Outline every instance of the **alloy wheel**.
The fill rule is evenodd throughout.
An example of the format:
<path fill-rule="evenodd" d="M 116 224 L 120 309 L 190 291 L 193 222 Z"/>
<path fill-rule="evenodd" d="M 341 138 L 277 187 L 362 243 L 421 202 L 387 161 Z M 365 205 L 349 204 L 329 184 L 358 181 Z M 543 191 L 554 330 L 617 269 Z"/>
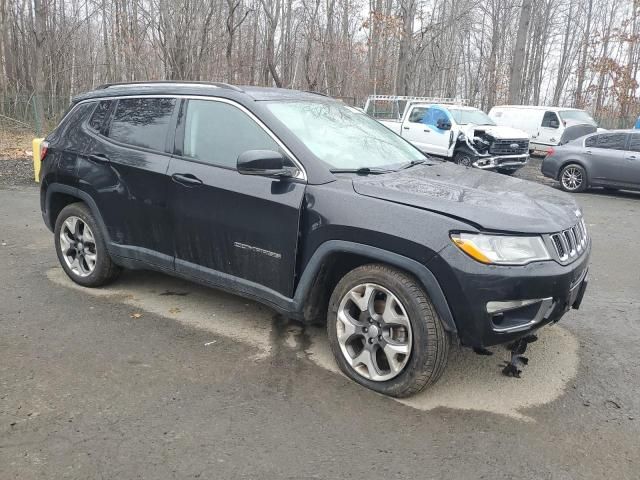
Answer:
<path fill-rule="evenodd" d="M 91 274 L 95 269 L 97 257 L 95 238 L 90 228 L 83 220 L 76 216 L 70 216 L 64 222 L 60 230 L 59 239 L 61 252 L 67 267 L 75 274 L 81 277 L 85 277 Z"/>
<path fill-rule="evenodd" d="M 575 190 L 579 189 L 583 182 L 583 175 L 581 170 L 577 167 L 569 166 L 563 172 L 561 180 L 564 187 L 568 190 Z"/>
<path fill-rule="evenodd" d="M 412 348 L 412 333 L 411 324 L 405 308 L 396 296 L 387 289 L 377 284 L 367 283 L 354 287 L 342 298 L 337 312 L 336 331 L 341 352 L 349 365 L 361 376 L 372 381 L 384 381 L 392 379 L 401 373 L 409 360 Z"/>

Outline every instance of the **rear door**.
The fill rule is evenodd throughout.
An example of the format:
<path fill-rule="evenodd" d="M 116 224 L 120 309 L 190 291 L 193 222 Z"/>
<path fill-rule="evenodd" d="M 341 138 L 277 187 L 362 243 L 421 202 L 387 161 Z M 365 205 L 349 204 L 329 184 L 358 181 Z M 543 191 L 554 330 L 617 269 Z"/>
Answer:
<path fill-rule="evenodd" d="M 589 160 L 589 165 L 588 172 L 591 182 L 597 183 L 618 185 L 627 181 L 627 177 L 629 173 L 625 158 L 629 152 L 626 151 L 626 147 L 628 134 L 623 132 L 613 132 L 609 133 L 604 133 L 588 137 L 585 141 L 585 153 Z"/>
<path fill-rule="evenodd" d="M 95 189 L 94 194 L 110 236 L 115 253 L 125 257 L 142 260 L 164 268 L 173 268 L 173 243 L 167 206 L 168 169 L 179 100 L 175 98 L 154 98 L 143 97 L 115 100 L 109 111 L 110 120 L 93 135 L 93 139 L 86 155 L 96 168 L 88 169 L 89 178 L 80 178 Z M 95 113 L 100 112 L 100 104 Z"/>
<path fill-rule="evenodd" d="M 292 296 L 301 205 L 306 183 L 293 179 L 279 179 L 239 174 L 236 169 L 237 157 L 247 150 L 282 150 L 273 136 L 243 107 L 223 99 L 192 100 L 186 102 L 180 116 L 176 143 L 176 155 L 171 161 L 168 175 L 172 178 L 169 191 L 175 248 L 175 268 L 179 272 L 221 285 L 250 292 L 255 288 L 273 291 L 286 296 Z"/>

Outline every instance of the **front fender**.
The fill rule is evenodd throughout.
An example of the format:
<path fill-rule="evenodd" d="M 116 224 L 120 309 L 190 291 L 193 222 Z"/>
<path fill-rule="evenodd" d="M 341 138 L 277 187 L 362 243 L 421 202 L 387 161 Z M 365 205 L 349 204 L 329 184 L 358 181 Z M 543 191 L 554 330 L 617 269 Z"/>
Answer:
<path fill-rule="evenodd" d="M 350 253 L 371 258 L 373 262 L 380 262 L 390 265 L 414 275 L 422 285 L 428 295 L 444 325 L 445 330 L 453 334 L 457 332 L 455 321 L 440 285 L 433 273 L 424 265 L 410 258 L 372 246 L 341 240 L 330 240 L 321 244 L 316 250 L 307 264 L 305 269 L 296 288 L 293 301 L 296 310 L 302 310 L 306 299 L 310 292 L 314 281 L 319 272 L 324 260 L 334 253 Z"/>

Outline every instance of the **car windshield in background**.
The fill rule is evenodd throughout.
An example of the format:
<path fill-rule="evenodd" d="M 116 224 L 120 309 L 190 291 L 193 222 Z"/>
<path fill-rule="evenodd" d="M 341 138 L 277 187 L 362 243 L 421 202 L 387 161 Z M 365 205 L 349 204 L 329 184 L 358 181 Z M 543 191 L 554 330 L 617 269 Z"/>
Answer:
<path fill-rule="evenodd" d="M 584 123 L 592 125 L 597 126 L 596 121 L 586 112 L 582 110 L 565 110 L 559 112 L 560 118 L 564 121 L 569 121 L 579 123 Z"/>
<path fill-rule="evenodd" d="M 397 168 L 427 159 L 424 154 L 380 123 L 354 108 L 337 103 L 305 101 L 279 101 L 266 103 L 269 110 L 316 156 L 334 170 L 348 170 L 369 169 L 384 170 Z"/>
<path fill-rule="evenodd" d="M 486 125 L 496 125 L 494 121 L 486 114 L 482 110 L 460 109 L 456 109 L 450 108 L 449 110 L 455 121 L 458 124 L 467 125 L 465 124 Z"/>

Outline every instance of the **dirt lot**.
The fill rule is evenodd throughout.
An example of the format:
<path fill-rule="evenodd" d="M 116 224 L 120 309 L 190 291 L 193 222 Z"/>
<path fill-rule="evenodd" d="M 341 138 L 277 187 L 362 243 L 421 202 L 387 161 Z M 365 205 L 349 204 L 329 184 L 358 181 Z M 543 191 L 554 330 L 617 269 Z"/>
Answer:
<path fill-rule="evenodd" d="M 322 331 L 286 321 L 265 307 L 194 284 L 147 272 L 127 272 L 109 288 L 88 291 L 70 283 L 57 265 L 50 232 L 41 223 L 37 187 L 5 184 L 0 187 L 0 423 L 0 479 L 63 478 L 257 478 L 400 478 L 639 479 L 640 466 L 640 345 L 640 250 L 633 247 L 639 234 L 640 194 L 579 194 L 594 244 L 589 286 L 582 310 L 569 313 L 558 325 L 543 329 L 528 353 L 531 361 L 520 380 L 500 376 L 499 364 L 507 357 L 500 348 L 490 358 L 454 349 L 446 376 L 431 390 L 402 402 L 371 393 L 336 373 Z M 520 175 L 537 180 L 536 160 Z"/>
<path fill-rule="evenodd" d="M 31 143 L 34 135 L 30 132 L 23 132 L 6 129 L 0 123 L 0 185 L 30 185 L 34 184 Z"/>

